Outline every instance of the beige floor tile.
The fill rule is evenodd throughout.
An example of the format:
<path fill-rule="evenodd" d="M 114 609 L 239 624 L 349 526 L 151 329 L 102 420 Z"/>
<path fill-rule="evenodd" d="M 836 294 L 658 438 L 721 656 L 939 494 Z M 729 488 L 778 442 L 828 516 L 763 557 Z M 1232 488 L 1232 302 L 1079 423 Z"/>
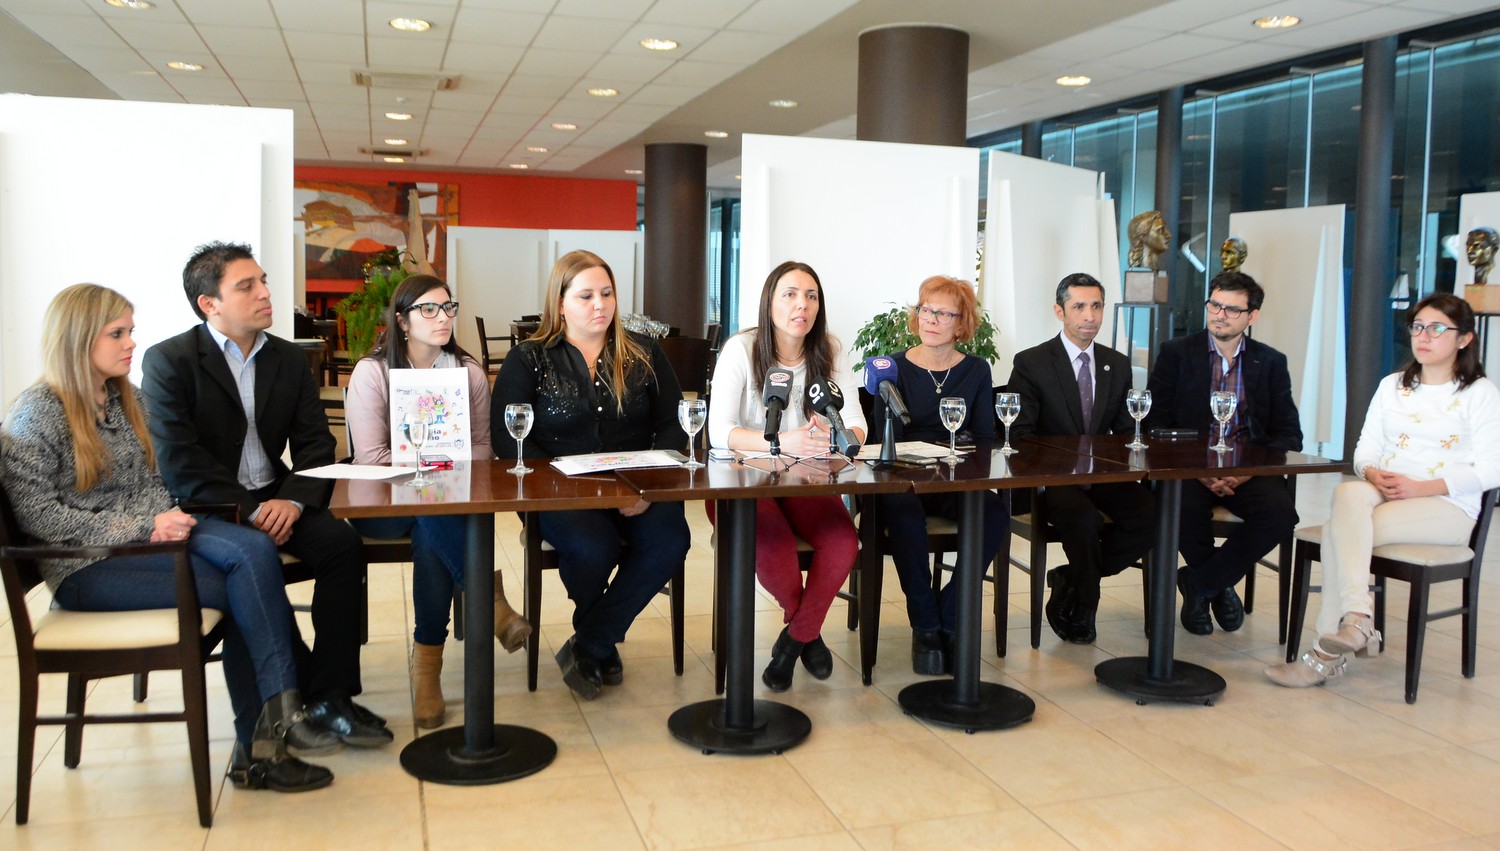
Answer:
<path fill-rule="evenodd" d="M 1329 689 L 1290 690 L 1274 687 L 1250 700 L 1219 708 L 1236 719 L 1280 741 L 1293 746 L 1313 759 L 1326 763 L 1334 763 L 1376 756 L 1438 747 L 1442 740 L 1409 724 L 1346 698 Z"/>
<path fill-rule="evenodd" d="M 1468 749 L 1451 746 L 1378 757 L 1337 765 L 1340 769 L 1404 802 L 1453 824 L 1472 834 L 1500 833 L 1500 812 L 1494 805 L 1495 789 L 1500 786 L 1500 762 Z"/>
<path fill-rule="evenodd" d="M 1488 851 L 1496 845 L 1492 844 L 1500 838 L 1500 834 L 1488 838 L 1480 837 L 1471 837 L 1441 842 L 1429 845 L 1415 846 L 1424 851 Z"/>
<path fill-rule="evenodd" d="M 782 757 L 711 757 L 695 764 L 667 768 L 617 773 L 614 778 L 642 836 L 651 848 L 666 849 L 711 847 L 730 840 L 745 842 L 830 833 L 843 827 L 817 794 Z"/>
<path fill-rule="evenodd" d="M 737 851 L 859 851 L 862 846 L 847 832 L 840 831 L 829 833 L 718 846 L 715 847 Z"/>
<path fill-rule="evenodd" d="M 205 851 L 224 849 L 258 849 L 304 845 L 313 837 L 322 837 L 323 841 L 343 847 L 420 850 L 424 848 L 421 800 L 412 793 L 341 796 L 335 791 L 340 782 L 336 778 L 334 786 L 299 797 L 294 804 L 284 796 L 266 792 L 245 793 L 240 796 L 252 802 L 239 807 L 227 800 L 215 815 L 216 830 L 210 832 Z"/>
<path fill-rule="evenodd" d="M 890 745 L 898 743 L 932 740 L 932 734 L 926 726 L 906 714 L 888 694 L 876 688 L 857 687 L 814 693 L 794 689 L 775 698 L 779 701 L 800 709 L 812 719 L 813 729 L 808 739 L 797 747 L 798 752 Z"/>
<path fill-rule="evenodd" d="M 953 851 L 991 849 L 1002 847 L 1033 849 L 1037 851 L 1069 849 L 1074 847 L 1033 813 L 1023 809 L 1008 809 L 948 817 L 943 816 L 917 821 L 858 828 L 851 832 L 865 851 L 928 851 L 937 848 Z"/>
<path fill-rule="evenodd" d="M 1333 847 L 1400 848 L 1464 837 L 1463 831 L 1331 766 L 1260 775 L 1195 787 L 1203 795 L 1281 842 L 1298 849 L 1325 849 Z"/>
<path fill-rule="evenodd" d="M 1191 712 L 1180 712 L 1146 715 L 1133 719 L 1106 721 L 1095 725 L 1098 732 L 1135 753 L 1177 780 L 1189 784 L 1228 779 L 1241 776 L 1318 765 L 1317 761 L 1299 750 L 1293 743 L 1233 718 L 1216 717 L 1222 708 Z"/>
<path fill-rule="evenodd" d="M 1169 776 L 1129 750 L 1084 724 L 1057 718 L 1046 723 L 1033 722 L 1014 729 L 969 736 L 953 745 L 957 751 L 1023 804 L 1029 807 L 1114 793 L 1122 789 L 1145 789 L 1176 785 Z"/>
<path fill-rule="evenodd" d="M 1275 840 L 1188 788 L 1175 787 L 1141 791 L 1033 808 L 1035 814 L 1079 849 L 1192 849 L 1210 846 L 1240 849 L 1275 848 L 1281 847 Z"/>
<path fill-rule="evenodd" d="M 7 811 L 0 825 L 0 847 L 22 851 L 62 851 L 66 849 L 96 849 L 107 848 L 113 851 L 202 851 L 211 831 L 199 827 L 195 813 L 191 818 L 168 815 L 127 817 L 101 817 L 56 823 L 36 822 L 21 826 L 15 825 L 13 812 Z"/>
<path fill-rule="evenodd" d="M 578 849 L 583 848 L 638 848 L 643 847 L 614 781 L 606 775 L 551 778 L 546 772 L 497 786 L 465 787 L 424 784 L 423 811 L 429 849 L 490 848 Z"/>
<path fill-rule="evenodd" d="M 915 742 L 888 743 L 877 746 L 839 750 L 790 750 L 786 755 L 787 760 L 847 827 L 858 827 L 925 819 L 939 813 L 959 815 L 1018 806 L 1014 800 L 997 786 L 986 785 L 984 775 L 936 738 Z"/>

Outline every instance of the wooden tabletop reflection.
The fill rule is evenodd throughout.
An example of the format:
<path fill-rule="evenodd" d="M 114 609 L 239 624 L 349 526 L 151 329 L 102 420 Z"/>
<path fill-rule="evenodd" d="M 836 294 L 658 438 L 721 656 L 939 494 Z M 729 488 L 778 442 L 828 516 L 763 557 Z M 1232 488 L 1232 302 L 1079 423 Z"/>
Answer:
<path fill-rule="evenodd" d="M 930 467 L 899 469 L 892 474 L 911 483 L 913 490 L 920 494 L 985 489 L 1011 489 L 1063 484 L 1091 484 L 1141 480 L 1142 472 L 1125 463 L 1083 455 L 1076 451 L 1035 442 L 1023 444 L 1012 442 L 1020 451 L 1008 456 L 1000 453 L 998 445 L 981 444 L 965 454 L 955 466 L 942 462 Z"/>
<path fill-rule="evenodd" d="M 1252 476 L 1336 472 L 1343 469 L 1343 463 L 1312 455 L 1260 446 L 1242 440 L 1230 443 L 1230 449 L 1222 453 L 1211 449 L 1211 440 L 1206 436 L 1173 440 L 1145 437 L 1146 449 L 1133 451 L 1126 446 L 1132 439 L 1128 435 L 1058 436 L 1036 435 L 1024 439 L 1025 447 L 1044 445 L 1127 466 L 1145 473 L 1146 478 L 1158 480 L 1196 478 L 1206 476 Z"/>
<path fill-rule="evenodd" d="M 889 473 L 875 470 L 867 463 L 839 458 L 798 461 L 785 456 L 774 458 L 749 458 L 733 461 L 711 461 L 701 469 L 691 470 L 678 467 L 625 470 L 618 472 L 621 480 L 636 490 L 647 500 L 660 502 L 711 499 L 763 498 L 796 494 L 801 496 L 906 492 L 911 488 L 908 482 Z"/>
<path fill-rule="evenodd" d="M 337 480 L 329 509 L 340 517 L 363 517 L 493 513 L 502 511 L 565 510 L 626 507 L 637 503 L 639 494 L 612 474 L 567 477 L 553 468 L 547 459 L 526 459 L 533 471 L 524 475 L 507 472 L 514 460 L 455 461 L 453 469 L 429 471 L 423 474 L 431 483 L 421 488 L 410 487 L 411 475 L 383 481 Z"/>

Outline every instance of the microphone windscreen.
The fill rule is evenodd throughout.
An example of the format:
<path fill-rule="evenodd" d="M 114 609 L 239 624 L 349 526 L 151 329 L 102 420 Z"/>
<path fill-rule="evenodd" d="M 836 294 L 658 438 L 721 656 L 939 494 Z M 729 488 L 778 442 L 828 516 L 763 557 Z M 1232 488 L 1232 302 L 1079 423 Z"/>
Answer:
<path fill-rule="evenodd" d="M 894 359 L 888 356 L 872 356 L 865 361 L 865 390 L 872 395 L 878 394 L 880 383 L 884 381 L 898 381 L 899 371 Z"/>

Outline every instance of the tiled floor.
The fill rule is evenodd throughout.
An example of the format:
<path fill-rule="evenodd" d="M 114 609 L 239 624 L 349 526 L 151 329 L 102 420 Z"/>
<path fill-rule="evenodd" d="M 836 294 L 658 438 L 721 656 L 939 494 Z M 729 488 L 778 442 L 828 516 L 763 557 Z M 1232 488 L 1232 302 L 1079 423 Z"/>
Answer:
<path fill-rule="evenodd" d="M 372 637 L 364 653 L 365 703 L 390 718 L 398 741 L 382 751 L 348 751 L 322 760 L 338 775 L 333 787 L 301 796 L 243 792 L 216 780 L 215 827 L 198 828 L 181 726 L 91 727 L 79 769 L 63 768 L 60 730 L 48 727 L 40 735 L 29 826 L 14 826 L 15 667 L 10 630 L 0 640 L 0 848 L 218 849 L 279 847 L 460 848 L 524 845 L 528 848 L 1188 848 L 1500 848 L 1500 842 L 1500 601 L 1493 570 L 1484 588 L 1478 677 L 1460 677 L 1456 619 L 1435 623 L 1429 635 L 1419 703 L 1409 707 L 1402 698 L 1405 589 L 1393 594 L 1389 636 L 1397 652 L 1351 663 L 1351 675 L 1322 689 L 1289 692 L 1266 682 L 1260 668 L 1277 658 L 1274 574 L 1263 572 L 1255 611 L 1240 632 L 1201 638 L 1177 632 L 1177 657 L 1211 666 L 1226 677 L 1230 689 L 1215 706 L 1137 705 L 1096 685 L 1091 667 L 1103 658 L 1144 653 L 1137 570 L 1111 581 L 1102 606 L 1096 647 L 1067 646 L 1045 630 L 1040 650 L 1028 649 L 1025 593 L 1012 596 L 1008 657 L 993 657 L 993 634 L 985 633 L 984 677 L 1024 690 L 1038 703 L 1034 720 L 1018 729 L 973 735 L 924 725 L 903 715 L 893 696 L 910 681 L 908 630 L 894 574 L 887 576 L 875 686 L 858 683 L 856 636 L 843 630 L 841 603 L 824 635 L 842 662 L 826 683 L 800 674 L 783 700 L 808 712 L 815 726 L 806 743 L 777 757 L 706 756 L 671 739 L 665 722 L 673 708 L 712 695 L 710 552 L 701 505 L 688 506 L 695 542 L 689 563 L 688 671 L 672 676 L 665 598 L 641 617 L 623 646 L 627 683 L 589 704 L 575 701 L 545 654 L 538 692 L 525 692 L 523 654 L 497 658 L 496 716 L 543 730 L 559 743 L 558 761 L 538 775 L 505 785 L 467 788 L 418 783 L 398 768 L 396 752 L 413 737 L 406 660 L 409 642 L 406 565 L 372 569 Z M 569 605 L 555 575 L 547 575 L 542 634 L 547 653 L 568 636 Z M 211 688 L 214 763 L 226 763 L 231 732 L 223 683 Z M 1322 520 L 1332 477 L 1307 477 L 1300 487 L 1304 523 Z M 461 723 L 461 644 L 452 642 L 444 679 L 452 724 Z M 763 665 L 780 624 L 774 604 L 762 594 L 756 624 L 757 659 Z M 499 536 L 513 594 L 521 586 L 514 520 L 502 517 Z M 131 705 L 126 680 L 98 683 L 89 700 L 95 708 Z M 158 675 L 148 705 L 174 704 L 176 683 Z M 44 680 L 44 698 L 55 712 L 63 700 L 60 681 Z"/>

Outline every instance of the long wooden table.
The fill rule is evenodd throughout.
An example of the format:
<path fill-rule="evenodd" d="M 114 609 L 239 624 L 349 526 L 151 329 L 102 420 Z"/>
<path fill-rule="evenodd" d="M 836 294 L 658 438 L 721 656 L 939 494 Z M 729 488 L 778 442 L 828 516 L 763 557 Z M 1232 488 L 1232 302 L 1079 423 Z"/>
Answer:
<path fill-rule="evenodd" d="M 493 614 L 494 518 L 495 512 L 623 508 L 638 502 L 636 492 L 612 476 L 567 477 L 544 462 L 531 461 L 533 472 L 521 476 L 507 472 L 513 461 L 486 460 L 455 463 L 454 469 L 425 473 L 431 484 L 421 488 L 408 487 L 409 477 L 377 482 L 337 480 L 329 510 L 346 518 L 457 514 L 466 515 L 465 620 L 479 635 L 487 637 Z M 483 785 L 517 779 L 544 769 L 556 756 L 556 745 L 549 737 L 531 728 L 494 723 L 494 642 L 487 640 L 464 641 L 464 727 L 438 730 L 412 741 L 401 753 L 402 767 L 420 779 L 455 785 Z"/>
<path fill-rule="evenodd" d="M 1143 703 L 1164 700 L 1210 704 L 1227 689 L 1225 679 L 1208 668 L 1174 659 L 1176 588 L 1182 485 L 1188 479 L 1230 476 L 1292 475 L 1340 471 L 1344 464 L 1317 456 L 1277 450 L 1237 440 L 1225 453 L 1211 449 L 1208 436 L 1179 440 L 1145 438 L 1148 449 L 1128 450 L 1129 436 L 1036 436 L 1028 440 L 1087 455 L 1103 463 L 1126 464 L 1157 484 L 1157 538 L 1149 560 L 1146 578 L 1150 602 L 1148 656 L 1110 659 L 1095 666 L 1096 680 Z"/>

